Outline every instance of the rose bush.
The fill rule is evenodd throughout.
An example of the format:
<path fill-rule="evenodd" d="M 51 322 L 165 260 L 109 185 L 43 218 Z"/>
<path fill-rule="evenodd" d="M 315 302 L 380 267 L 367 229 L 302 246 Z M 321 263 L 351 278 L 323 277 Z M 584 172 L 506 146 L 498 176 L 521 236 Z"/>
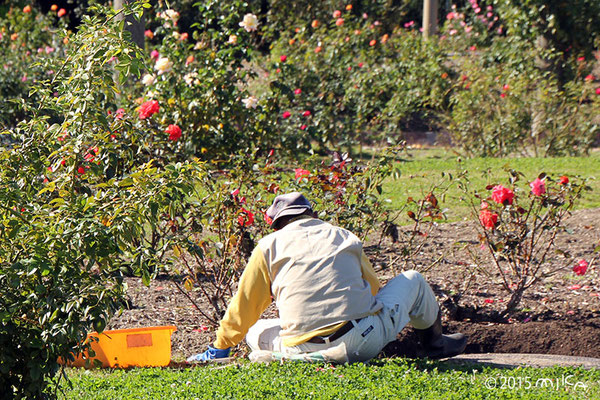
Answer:
<path fill-rule="evenodd" d="M 478 251 L 470 251 L 480 269 L 490 278 L 499 276 L 497 283 L 508 293 L 509 298 L 502 313 L 503 316 L 509 315 L 517 308 L 524 292 L 535 283 L 565 269 L 574 260 L 568 251 L 556 247 L 556 235 L 565 230 L 563 222 L 573 208 L 583 191 L 589 189 L 584 180 L 563 176 L 558 179 L 542 174 L 528 183 L 527 187 L 517 185 L 525 177 L 517 171 L 509 170 L 509 188 L 501 184 L 487 186 L 485 191 L 471 191 L 467 176 L 460 180 L 459 185 L 470 198 L 465 199 L 471 202 L 474 217 L 478 222 L 480 237 L 480 246 L 490 257 L 495 273 L 485 269 L 486 263 L 478 255 Z M 558 269 L 549 269 L 546 264 L 549 257 L 555 254 L 564 256 L 564 266 Z M 586 263 L 579 262 L 573 270 L 579 274 L 585 273 Z"/>

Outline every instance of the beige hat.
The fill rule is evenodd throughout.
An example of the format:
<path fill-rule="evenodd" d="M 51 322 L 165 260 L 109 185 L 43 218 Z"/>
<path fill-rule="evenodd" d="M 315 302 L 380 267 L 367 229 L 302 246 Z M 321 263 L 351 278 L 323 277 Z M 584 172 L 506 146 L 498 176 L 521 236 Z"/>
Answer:
<path fill-rule="evenodd" d="M 272 219 L 271 226 L 274 226 L 277 219 L 284 216 L 297 215 L 303 214 L 307 210 L 312 210 L 312 207 L 309 201 L 299 192 L 294 192 L 281 195 L 276 197 L 266 213 L 267 216 Z"/>

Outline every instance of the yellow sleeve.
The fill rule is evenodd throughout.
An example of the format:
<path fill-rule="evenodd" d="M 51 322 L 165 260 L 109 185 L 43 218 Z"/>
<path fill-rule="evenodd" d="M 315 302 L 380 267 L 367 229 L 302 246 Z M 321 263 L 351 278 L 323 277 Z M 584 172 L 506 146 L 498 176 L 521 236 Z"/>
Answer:
<path fill-rule="evenodd" d="M 243 273 L 240 279 L 237 292 L 231 300 L 231 301 L 217 331 L 217 338 L 213 344 L 214 348 L 223 349 L 235 346 L 243 339 L 250 327 L 254 325 L 264 310 L 268 307 L 271 302 L 271 284 L 266 262 L 262 252 L 257 246 L 253 252 Z"/>
<path fill-rule="evenodd" d="M 381 287 L 381 285 L 379 281 L 371 263 L 366 255 L 363 250 L 361 260 L 361 267 L 362 275 L 363 279 L 367 281 L 370 285 L 372 294 L 374 297 L 378 292 Z"/>

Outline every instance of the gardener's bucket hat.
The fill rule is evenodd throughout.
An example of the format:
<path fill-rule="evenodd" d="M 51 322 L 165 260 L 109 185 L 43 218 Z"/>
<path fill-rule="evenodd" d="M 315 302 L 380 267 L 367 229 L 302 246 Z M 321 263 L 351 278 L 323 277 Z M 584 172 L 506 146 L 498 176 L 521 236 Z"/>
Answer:
<path fill-rule="evenodd" d="M 278 219 L 284 216 L 291 216 L 303 214 L 306 210 L 312 210 L 312 206 L 305 196 L 298 192 L 294 192 L 281 195 L 276 197 L 266 213 L 267 216 L 272 219 L 271 227 L 275 227 Z"/>

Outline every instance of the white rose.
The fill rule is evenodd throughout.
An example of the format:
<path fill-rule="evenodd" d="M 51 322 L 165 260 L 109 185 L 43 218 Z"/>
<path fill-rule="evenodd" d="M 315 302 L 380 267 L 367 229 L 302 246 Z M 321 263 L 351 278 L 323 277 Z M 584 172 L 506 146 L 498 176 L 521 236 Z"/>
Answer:
<path fill-rule="evenodd" d="M 198 73 L 196 72 L 186 74 L 183 78 L 184 80 L 188 86 L 191 86 L 199 84 L 199 80 L 197 79 Z"/>
<path fill-rule="evenodd" d="M 142 79 L 142 83 L 147 86 L 152 85 L 155 81 L 156 79 L 154 75 L 149 74 L 145 74 Z"/>
<path fill-rule="evenodd" d="M 242 100 L 243 104 L 244 102 L 245 107 L 249 109 L 250 108 L 256 109 L 256 108 L 258 104 L 258 100 L 256 97 L 252 96 L 249 97 Z"/>
<path fill-rule="evenodd" d="M 249 32 L 257 30 L 258 25 L 258 21 L 257 17 L 253 14 L 246 14 L 243 19 L 243 21 L 239 23 L 239 26 L 244 28 L 247 32 Z"/>
<path fill-rule="evenodd" d="M 169 59 L 165 57 L 161 57 L 156 61 L 155 68 L 158 72 L 158 75 L 162 75 L 164 73 L 168 72 L 172 69 L 173 63 Z"/>
<path fill-rule="evenodd" d="M 163 18 L 166 19 L 170 19 L 175 24 L 178 19 L 180 14 L 176 11 L 171 9 L 167 9 L 162 15 Z"/>

